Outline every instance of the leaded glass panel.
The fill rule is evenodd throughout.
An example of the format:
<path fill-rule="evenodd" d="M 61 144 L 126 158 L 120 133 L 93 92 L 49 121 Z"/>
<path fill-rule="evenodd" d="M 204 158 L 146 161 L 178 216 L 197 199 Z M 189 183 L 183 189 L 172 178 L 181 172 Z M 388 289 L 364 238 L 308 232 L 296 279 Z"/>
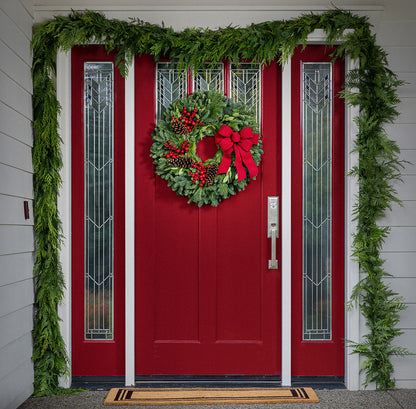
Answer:
<path fill-rule="evenodd" d="M 84 111 L 85 175 L 85 245 L 85 339 L 113 339 L 113 289 L 114 285 L 113 278 L 113 216 L 114 212 L 113 199 L 113 107 L 113 62 L 85 62 L 84 67 Z"/>
<path fill-rule="evenodd" d="M 157 93 L 156 97 L 157 119 L 160 119 L 165 111 L 173 102 L 186 96 L 187 92 L 187 77 L 185 71 L 176 69 L 173 63 L 167 62 L 160 63 L 157 63 L 156 71 Z"/>
<path fill-rule="evenodd" d="M 204 70 L 200 70 L 194 73 L 193 83 L 194 91 L 205 91 L 212 90 L 223 93 L 224 89 L 224 83 L 223 64 L 219 64 L 216 68 L 210 68 L 208 63 L 206 63 L 206 67 Z"/>
<path fill-rule="evenodd" d="M 303 340 L 328 340 L 332 337 L 331 314 L 331 291 L 332 259 L 331 248 L 332 210 L 331 206 L 332 152 L 332 102 L 331 67 L 330 63 L 303 63 L 303 159 Z"/>
<path fill-rule="evenodd" d="M 261 105 L 261 68 L 259 64 L 249 63 L 240 63 L 238 64 L 231 64 L 230 75 L 230 84 L 231 98 L 236 102 L 240 102 L 246 105 L 247 109 L 252 109 L 255 113 L 257 122 L 260 123 Z"/>

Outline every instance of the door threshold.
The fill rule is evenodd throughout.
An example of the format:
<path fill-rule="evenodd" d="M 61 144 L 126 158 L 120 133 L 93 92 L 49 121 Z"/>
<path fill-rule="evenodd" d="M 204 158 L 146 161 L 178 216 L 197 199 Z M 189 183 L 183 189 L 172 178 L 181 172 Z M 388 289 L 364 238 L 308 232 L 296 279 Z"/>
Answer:
<path fill-rule="evenodd" d="M 244 387 L 261 387 L 268 388 L 281 386 L 280 376 L 256 376 L 234 375 L 219 376 L 211 375 L 148 375 L 144 376 L 135 376 L 135 387 L 142 388 L 187 388 L 194 387 L 207 388 L 212 387 L 221 388 Z M 77 388 L 91 390 L 104 390 L 124 386 L 125 377 L 113 376 L 73 376 L 72 381 L 71 388 Z"/>
<path fill-rule="evenodd" d="M 154 375 L 150 376 L 136 376 L 136 387 L 198 387 L 205 388 L 213 387 L 220 388 L 243 387 L 279 387 L 281 384 L 280 376 L 273 375 L 261 376 L 231 375 L 220 376 L 210 375 Z"/>
<path fill-rule="evenodd" d="M 135 376 L 135 387 L 140 388 L 189 388 L 193 387 L 206 388 L 236 388 L 240 387 L 253 388 L 273 388 L 281 386 L 281 379 L 279 375 L 263 376 L 229 375 L 225 376 L 203 375 L 151 375 L 147 376 Z M 107 390 L 117 387 L 123 387 L 125 378 L 121 376 L 77 376 L 72 378 L 71 388 L 77 389 L 96 390 Z M 312 387 L 315 389 L 346 389 L 344 382 L 344 377 L 332 376 L 306 376 L 302 377 L 292 377 L 292 387 Z"/>
<path fill-rule="evenodd" d="M 292 378 L 292 386 L 297 387 L 311 387 L 315 389 L 346 389 L 343 376 L 296 376 Z"/>

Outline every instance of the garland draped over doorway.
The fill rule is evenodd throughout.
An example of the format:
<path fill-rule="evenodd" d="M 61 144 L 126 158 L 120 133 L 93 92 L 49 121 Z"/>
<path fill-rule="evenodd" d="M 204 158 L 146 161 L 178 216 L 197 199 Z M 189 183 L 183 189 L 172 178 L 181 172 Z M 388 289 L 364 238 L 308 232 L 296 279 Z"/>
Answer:
<path fill-rule="evenodd" d="M 392 340 L 402 333 L 397 327 L 400 311 L 405 309 L 403 299 L 393 292 L 383 280 L 386 275 L 380 253 L 382 245 L 389 232 L 389 228 L 377 226 L 377 222 L 397 199 L 394 184 L 400 177 L 400 165 L 398 144 L 388 138 L 384 130 L 385 124 L 393 122 L 398 115 L 397 87 L 402 83 L 388 67 L 386 53 L 376 42 L 367 18 L 354 15 L 347 11 L 336 9 L 320 14 L 307 14 L 285 21 L 275 21 L 253 24 L 245 28 L 231 26 L 217 30 L 188 28 L 181 32 L 135 19 L 129 21 L 111 20 L 96 12 L 73 12 L 68 16 L 59 16 L 35 27 L 32 44 L 33 54 L 32 76 L 33 80 L 34 144 L 33 150 L 36 259 L 34 270 L 35 294 L 34 352 L 34 395 L 39 396 L 59 393 L 58 377 L 68 374 L 68 361 L 63 340 L 60 333 L 57 305 L 63 298 L 64 282 L 59 257 L 63 236 L 57 206 L 57 198 L 61 184 L 60 172 L 62 167 L 58 117 L 60 109 L 55 90 L 56 58 L 59 48 L 67 52 L 74 46 L 100 41 L 108 51 L 116 50 L 116 62 L 122 74 L 127 75 L 128 66 L 137 54 L 149 53 L 157 60 L 167 54 L 183 69 L 190 67 L 197 69 L 208 60 L 214 63 L 226 60 L 248 59 L 265 65 L 276 59 L 281 64 L 290 59 L 298 44 L 306 45 L 308 35 L 317 29 L 323 29 L 327 37 L 327 46 L 341 42 L 334 53 L 333 58 L 348 57 L 358 62 L 358 68 L 348 74 L 342 95 L 348 104 L 359 107 L 359 115 L 355 120 L 359 128 L 354 148 L 359 154 L 359 163 L 350 173 L 358 178 L 359 192 L 354 210 L 358 225 L 354 240 L 354 254 L 360 265 L 361 279 L 355 288 L 349 303 L 351 308 L 358 304 L 367 324 L 368 332 L 359 343 L 351 343 L 354 352 L 364 356 L 361 368 L 366 374 L 364 385 L 375 382 L 378 388 L 383 390 L 394 387 L 392 356 L 409 354 L 406 349 L 392 345 Z"/>

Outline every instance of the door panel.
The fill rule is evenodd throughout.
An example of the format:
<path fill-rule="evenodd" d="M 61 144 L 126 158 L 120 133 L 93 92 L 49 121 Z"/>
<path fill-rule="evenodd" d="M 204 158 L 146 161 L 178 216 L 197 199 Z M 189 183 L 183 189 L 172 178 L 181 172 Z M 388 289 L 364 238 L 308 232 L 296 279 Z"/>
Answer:
<path fill-rule="evenodd" d="M 324 152 L 322 138 L 317 138 L 311 149 L 316 153 L 317 163 L 308 163 L 315 175 L 316 186 L 312 187 L 313 197 L 304 198 L 306 191 L 304 187 L 305 179 L 302 171 L 304 164 L 304 145 L 302 122 L 308 120 L 302 113 L 302 64 L 313 62 L 332 62 L 330 55 L 333 49 L 322 46 L 309 46 L 302 52 L 298 46 L 292 59 L 292 376 L 322 376 L 326 375 L 343 376 L 344 372 L 344 189 L 345 170 L 344 163 L 344 104 L 342 99 L 337 96 L 344 82 L 344 62 L 338 59 L 331 68 L 332 82 L 331 133 L 330 165 L 331 176 L 322 175 Z M 302 226 L 307 216 L 304 212 L 305 202 L 313 200 L 318 221 L 308 221 L 316 238 L 315 242 L 319 244 L 322 226 L 327 222 L 331 222 L 329 250 L 317 245 L 310 250 L 315 263 L 308 263 L 303 244 L 305 239 Z M 321 339 L 307 340 L 303 332 L 304 320 L 309 319 L 304 311 L 315 312 L 316 339 L 321 336 L 323 305 L 327 300 L 330 304 L 327 309 L 330 315 L 330 334 L 325 335 L 330 339 Z M 320 215 L 322 202 L 321 197 L 325 197 L 322 178 L 330 177 L 330 213 L 326 219 Z M 327 276 L 314 281 L 314 296 L 307 300 L 309 304 L 305 306 L 306 291 L 303 285 L 304 277 L 311 281 L 318 270 L 327 270 Z M 325 290 L 320 284 L 324 279 L 331 279 L 331 295 L 322 294 Z M 315 135 L 320 135 L 321 128 L 328 119 L 323 116 L 322 121 L 313 123 Z M 326 97 L 322 89 L 312 96 L 319 105 Z M 328 266 L 322 266 L 322 250 L 329 254 Z M 305 84 L 306 92 L 310 92 L 309 85 Z"/>
<path fill-rule="evenodd" d="M 85 65 L 94 67 L 96 62 L 114 62 L 114 54 L 107 55 L 103 47 L 95 46 L 74 47 L 71 52 L 71 92 L 72 96 L 71 115 L 72 131 L 71 135 L 72 173 L 72 289 L 72 376 L 117 375 L 124 375 L 124 327 L 124 189 L 124 80 L 113 64 L 113 81 L 111 86 L 105 79 L 101 82 L 85 74 Z M 104 132 L 112 132 L 113 142 L 113 152 L 102 140 Z M 90 118 L 83 102 L 94 104 L 94 116 Z M 109 100 L 112 108 L 108 110 L 102 109 Z M 103 176 L 112 165 L 112 176 Z M 89 141 L 86 145 L 86 133 L 89 133 Z M 112 208 L 112 214 L 106 214 L 108 208 Z M 111 230 L 105 227 L 112 223 Z M 106 188 L 110 193 L 103 195 Z M 107 114 L 112 110 L 113 114 Z"/>
<path fill-rule="evenodd" d="M 216 208 L 206 206 L 201 208 L 187 204 L 186 199 L 177 196 L 161 178 L 155 176 L 152 164 L 148 158 L 154 126 L 155 65 L 148 56 L 136 58 L 135 78 L 136 87 L 136 374 L 206 374 L 215 375 L 238 374 L 277 374 L 280 370 L 280 282 L 278 270 L 268 270 L 267 261 L 270 256 L 270 242 L 266 235 L 267 197 L 279 195 L 280 137 L 280 73 L 275 63 L 263 70 L 263 81 L 268 86 L 263 88 L 263 136 L 265 152 L 257 180 L 250 182 L 245 191 L 223 202 Z"/>

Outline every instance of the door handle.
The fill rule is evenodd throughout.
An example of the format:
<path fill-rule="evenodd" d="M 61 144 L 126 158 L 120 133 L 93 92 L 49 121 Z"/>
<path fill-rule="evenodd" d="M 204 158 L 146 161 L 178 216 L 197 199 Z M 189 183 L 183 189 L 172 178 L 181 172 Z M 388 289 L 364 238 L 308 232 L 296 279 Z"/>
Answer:
<path fill-rule="evenodd" d="M 271 258 L 268 262 L 268 269 L 278 269 L 278 261 L 276 258 L 276 241 L 279 236 L 279 231 L 278 233 L 279 225 L 279 198 L 276 196 L 268 196 L 268 214 L 267 237 L 271 239 Z"/>

